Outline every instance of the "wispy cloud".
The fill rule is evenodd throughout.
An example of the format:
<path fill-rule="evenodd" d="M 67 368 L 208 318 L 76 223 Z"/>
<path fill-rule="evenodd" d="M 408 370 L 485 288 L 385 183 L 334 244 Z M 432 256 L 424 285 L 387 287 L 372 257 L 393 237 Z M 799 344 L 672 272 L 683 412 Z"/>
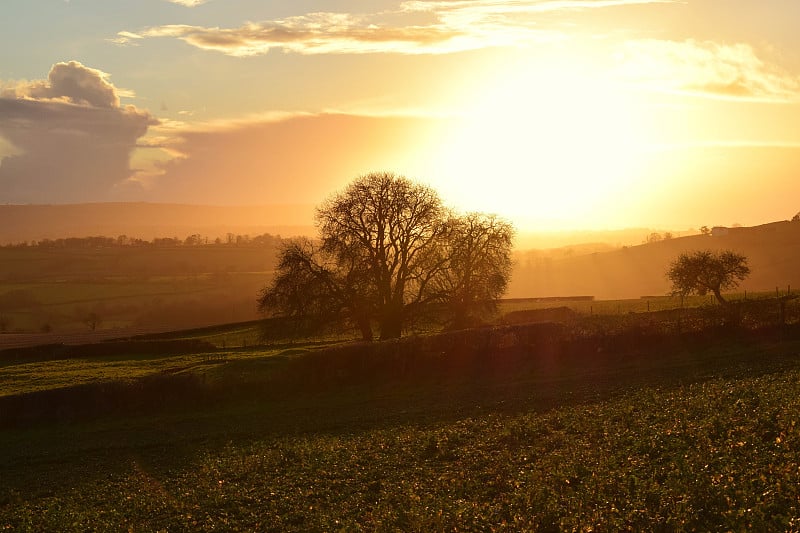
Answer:
<path fill-rule="evenodd" d="M 169 37 L 178 38 L 200 49 L 211 50 L 238 57 L 262 55 L 274 49 L 303 54 L 316 54 L 347 53 L 356 54 L 390 52 L 407 54 L 440 53 L 479 47 L 478 43 L 470 42 L 469 35 L 442 27 L 415 27 L 389 28 L 360 23 L 358 19 L 348 15 L 318 13 L 311 15 L 264 23 L 250 23 L 242 27 L 233 29 L 209 28 L 184 25 L 169 25 L 145 30 L 136 35 L 142 37 Z M 116 42 L 128 43 L 127 39 L 121 36 Z"/>
<path fill-rule="evenodd" d="M 539 18 L 548 13 L 570 12 L 637 4 L 676 3 L 680 0 L 512 0 L 438 1 L 416 0 L 402 2 L 397 10 L 366 14 L 319 12 L 281 19 L 247 24 L 237 28 L 226 28 L 183 25 L 169 25 L 149 28 L 136 32 L 120 32 L 114 40 L 119 44 L 134 44 L 142 38 L 167 37 L 178 38 L 196 47 L 238 57 L 262 55 L 274 50 L 306 54 L 356 54 L 379 53 L 416 54 L 440 54 L 500 46 L 512 46 L 563 37 L 557 29 L 546 27 Z M 418 23 L 422 14 L 427 23 Z"/>
<path fill-rule="evenodd" d="M 462 13 L 484 14 L 488 15 L 505 14 L 538 13 L 602 8 L 631 5 L 676 3 L 686 3 L 681 0 L 448 0 L 409 0 L 401 3 L 401 10 L 409 12 Z"/>
<path fill-rule="evenodd" d="M 210 0 L 166 0 L 170 2 L 188 7 L 195 7 L 205 3 Z"/>
<path fill-rule="evenodd" d="M 639 40 L 626 43 L 619 57 L 621 63 L 620 72 L 623 77 L 657 91 L 676 92 L 723 99 L 742 99 L 773 102 L 800 101 L 800 78 L 761 59 L 751 45 L 742 43 L 730 45 L 704 41 L 694 41 Z"/>

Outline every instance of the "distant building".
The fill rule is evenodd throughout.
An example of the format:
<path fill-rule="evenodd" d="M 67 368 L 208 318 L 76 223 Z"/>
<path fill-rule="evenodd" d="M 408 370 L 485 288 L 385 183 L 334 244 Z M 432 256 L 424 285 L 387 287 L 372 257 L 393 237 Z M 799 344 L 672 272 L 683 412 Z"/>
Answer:
<path fill-rule="evenodd" d="M 729 234 L 729 228 L 726 227 L 716 226 L 711 229 L 711 234 L 713 237 L 717 237 L 727 235 Z"/>

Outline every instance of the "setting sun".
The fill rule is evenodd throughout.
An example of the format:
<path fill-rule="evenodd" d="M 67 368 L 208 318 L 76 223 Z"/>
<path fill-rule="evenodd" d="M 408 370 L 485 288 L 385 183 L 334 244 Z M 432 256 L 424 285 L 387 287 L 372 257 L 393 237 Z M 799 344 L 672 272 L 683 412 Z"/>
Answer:
<path fill-rule="evenodd" d="M 452 136 L 442 149 L 432 174 L 440 176 L 447 196 L 473 209 L 490 209 L 519 220 L 523 225 L 534 224 L 551 229 L 589 227 L 601 211 L 617 201 L 636 177 L 648 134 L 637 120 L 637 103 L 625 88 L 610 81 L 592 82 L 594 73 L 576 71 L 568 64 L 550 72 L 532 65 L 525 69 L 497 74 L 481 88 L 472 108 L 465 110 L 463 118 L 457 122 Z"/>
<path fill-rule="evenodd" d="M 559 2 L 540 0 L 475 0 L 460 2 L 382 0 L 369 8 L 348 11 L 346 1 L 335 11 L 271 5 L 246 0 L 227 10 L 220 1 L 162 1 L 130 21 L 96 18 L 89 42 L 71 33 L 84 7 L 69 2 L 57 3 L 39 23 L 52 44 L 6 59 L 0 81 L 0 196 L 7 204 L 134 201 L 229 205 L 316 204 L 359 174 L 382 169 L 402 173 L 440 189 L 448 204 L 467 209 L 499 213 L 529 231 L 646 226 L 697 227 L 703 224 L 756 223 L 793 213 L 799 185 L 787 177 L 800 149 L 800 49 L 787 10 L 734 2 L 722 20 L 708 1 L 634 0 Z M 34 23 L 37 10 L 15 0 L 16 28 Z M 52 50 L 75 50 L 73 57 L 52 57 Z M 20 35 L 4 33 L 8 50 Z M 743 189 L 749 202 L 738 205 Z M 714 194 L 713 205 L 700 199 Z"/>

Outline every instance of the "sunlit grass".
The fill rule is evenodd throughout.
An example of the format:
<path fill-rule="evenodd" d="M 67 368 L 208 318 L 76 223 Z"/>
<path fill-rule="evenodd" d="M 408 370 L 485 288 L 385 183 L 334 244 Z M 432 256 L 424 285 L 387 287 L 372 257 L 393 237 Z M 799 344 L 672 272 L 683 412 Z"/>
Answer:
<path fill-rule="evenodd" d="M 541 409 L 531 389 L 500 395 L 498 391 L 451 396 L 446 402 L 431 388 L 394 389 L 375 396 L 365 390 L 341 391 L 321 398 L 192 413 L 8 432 L 0 459 L 7 475 L 0 482 L 0 525 L 23 529 L 246 530 L 285 531 L 334 530 L 485 530 L 504 527 L 511 530 L 788 530 L 797 525 L 800 496 L 800 371 L 796 365 L 734 369 L 724 375 L 684 384 L 668 380 L 658 384 L 618 388 L 612 395 L 571 400 L 566 389 L 560 407 Z"/>
<path fill-rule="evenodd" d="M 0 363 L 0 397 L 38 391 L 120 380 L 130 380 L 152 375 L 187 371 L 204 373 L 209 372 L 213 364 L 209 364 L 209 354 L 107 357 L 31 362 L 10 362 Z M 214 354 L 213 361 L 233 362 L 245 359 L 250 360 L 262 357 L 270 357 L 280 352 L 274 348 L 248 352 L 232 351 Z"/>

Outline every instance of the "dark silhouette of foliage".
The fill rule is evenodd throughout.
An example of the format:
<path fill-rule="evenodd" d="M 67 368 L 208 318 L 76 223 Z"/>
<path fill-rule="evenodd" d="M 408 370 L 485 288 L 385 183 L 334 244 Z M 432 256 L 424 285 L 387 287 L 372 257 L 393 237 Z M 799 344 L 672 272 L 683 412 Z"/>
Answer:
<path fill-rule="evenodd" d="M 445 304 L 454 314 L 453 322 L 463 324 L 504 292 L 510 273 L 510 252 L 513 230 L 509 224 L 496 218 L 477 214 L 458 217 L 448 212 L 433 189 L 388 172 L 378 172 L 362 176 L 318 207 L 316 220 L 320 235 L 318 247 L 308 241 L 295 241 L 282 248 L 276 278 L 263 290 L 259 299 L 260 311 L 274 315 L 295 317 L 298 324 L 321 327 L 345 321 L 358 328 L 364 340 L 372 340 L 372 324 L 376 323 L 381 339 L 398 338 L 410 320 L 435 304 Z"/>
<path fill-rule="evenodd" d="M 446 253 L 448 257 L 447 265 L 436 278 L 436 282 L 449 311 L 452 321 L 451 326 L 455 329 L 476 325 L 486 316 L 496 311 L 496 302 L 506 290 L 511 273 L 511 252 L 514 230 L 511 224 L 492 215 L 486 215 L 479 213 L 469 213 L 463 216 L 450 218 Z"/>
<path fill-rule="evenodd" d="M 684 296 L 695 292 L 701 296 L 712 292 L 721 304 L 728 304 L 722 295 L 722 291 L 734 288 L 751 273 L 746 257 L 729 250 L 717 253 L 706 250 L 682 254 L 671 264 L 667 274 L 668 279 L 672 282 L 672 293 Z"/>
<path fill-rule="evenodd" d="M 102 319 L 97 312 L 91 311 L 93 312 L 88 313 L 84 319 L 84 322 L 91 331 L 95 331 L 102 323 Z"/>
<path fill-rule="evenodd" d="M 298 334 L 309 334 L 349 322 L 357 326 L 364 340 L 372 340 L 372 329 L 370 321 L 370 307 L 364 282 L 366 277 L 365 266 L 352 261 L 348 264 L 338 264 L 330 253 L 317 247 L 307 238 L 286 242 L 280 252 L 276 275 L 271 285 L 263 290 L 258 300 L 259 309 L 263 314 L 277 309 L 281 315 L 293 318 L 292 322 Z"/>

